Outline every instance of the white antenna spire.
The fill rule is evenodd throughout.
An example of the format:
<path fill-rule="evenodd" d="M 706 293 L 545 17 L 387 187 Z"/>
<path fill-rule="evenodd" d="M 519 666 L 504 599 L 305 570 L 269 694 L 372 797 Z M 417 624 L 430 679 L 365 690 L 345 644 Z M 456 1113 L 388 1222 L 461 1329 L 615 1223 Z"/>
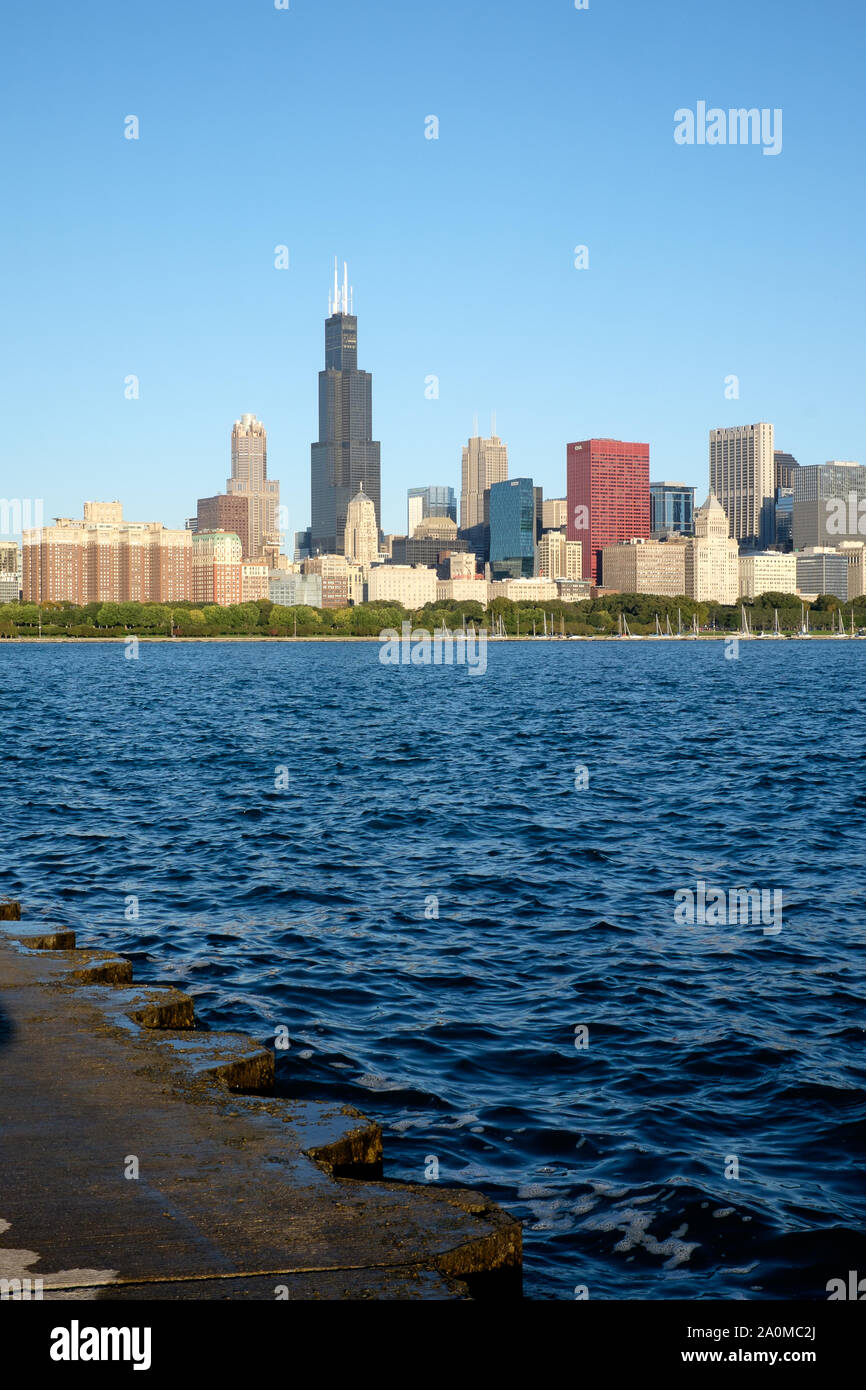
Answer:
<path fill-rule="evenodd" d="M 344 274 L 341 301 L 343 314 L 348 314 L 348 279 L 347 264 L 344 260 Z"/>

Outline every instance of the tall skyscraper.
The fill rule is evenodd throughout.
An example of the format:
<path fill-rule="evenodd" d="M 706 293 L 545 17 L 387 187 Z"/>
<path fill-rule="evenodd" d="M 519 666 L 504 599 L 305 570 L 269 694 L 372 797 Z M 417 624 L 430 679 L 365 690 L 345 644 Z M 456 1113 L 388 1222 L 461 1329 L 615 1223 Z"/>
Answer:
<path fill-rule="evenodd" d="M 855 462 L 831 461 L 824 464 L 798 467 L 793 476 L 793 507 L 792 530 L 793 546 L 796 551 L 811 547 L 836 546 L 842 541 L 863 539 L 866 529 L 866 518 L 861 516 L 861 503 L 866 503 L 866 467 Z"/>
<path fill-rule="evenodd" d="M 717 498 L 727 515 L 733 537 L 751 547 L 765 547 L 775 540 L 775 466 L 773 425 L 762 422 L 752 425 L 715 429 L 710 432 L 710 490 Z"/>
<path fill-rule="evenodd" d="M 379 529 L 377 524 L 374 503 L 361 488 L 348 505 L 342 553 L 349 559 L 362 566 L 368 566 L 374 563 L 379 552 Z"/>
<path fill-rule="evenodd" d="M 568 540 L 581 540 L 583 577 L 595 583 L 603 582 L 600 560 L 603 547 L 619 540 L 649 539 L 650 525 L 649 444 L 625 442 L 607 438 L 596 438 L 568 444 L 567 451 Z"/>
<path fill-rule="evenodd" d="M 457 516 L 455 493 L 450 486 L 433 486 L 410 488 L 407 495 L 407 536 L 412 537 L 416 526 L 422 521 L 430 517 L 446 517 L 456 522 Z"/>
<path fill-rule="evenodd" d="M 349 503 L 361 487 L 374 504 L 377 529 L 381 529 L 380 485 L 380 443 L 372 439 L 372 376 L 357 367 L 357 316 L 350 312 L 350 293 L 346 267 L 341 291 L 335 261 L 334 286 L 325 328 L 325 368 L 319 375 L 319 439 L 311 447 L 311 548 L 315 554 L 342 554 Z"/>
<path fill-rule="evenodd" d="M 490 438 L 471 437 L 462 452 L 462 479 L 460 509 L 460 529 L 465 530 L 484 523 L 484 492 L 495 484 L 508 479 L 508 456 L 507 445 L 493 432 Z"/>
<path fill-rule="evenodd" d="M 694 533 L 695 488 L 686 484 L 673 482 L 650 482 L 651 532 L 655 534 L 667 531 L 674 531 L 687 536 Z"/>
<path fill-rule="evenodd" d="M 494 579 L 534 577 L 536 566 L 536 491 L 530 478 L 520 478 L 493 483 L 490 488 L 489 512 L 490 522 L 490 565 Z"/>
<path fill-rule="evenodd" d="M 279 503 L 279 482 L 267 478 L 267 435 L 264 425 L 254 415 L 244 414 L 233 426 L 231 445 L 231 476 L 227 481 L 227 495 L 247 497 L 249 503 L 248 526 L 248 552 L 244 553 L 244 559 L 257 560 L 264 556 L 272 560 L 279 552 L 280 542 L 277 514 Z"/>

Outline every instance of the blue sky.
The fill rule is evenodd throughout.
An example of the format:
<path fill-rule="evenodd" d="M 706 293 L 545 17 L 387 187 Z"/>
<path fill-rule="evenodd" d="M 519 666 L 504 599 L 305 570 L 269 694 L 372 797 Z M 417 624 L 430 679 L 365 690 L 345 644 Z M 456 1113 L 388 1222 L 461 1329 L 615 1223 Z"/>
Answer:
<path fill-rule="evenodd" d="M 652 475 L 706 485 L 709 428 L 764 419 L 776 424 L 776 444 L 805 463 L 866 458 L 863 332 L 864 106 L 860 99 L 866 19 L 855 0 L 730 0 L 723 6 L 680 0 L 595 0 L 582 12 L 569 0 L 363 0 L 293 0 L 287 12 L 267 0 L 58 0 L 6 9 L 2 29 L 5 69 L 0 101 L 6 201 L 0 231 L 3 264 L 0 495 L 44 497 L 46 515 L 80 515 L 83 499 L 122 499 L 128 517 L 182 525 L 198 498 L 225 487 L 232 420 L 253 411 L 268 428 L 270 463 L 295 530 L 309 521 L 309 446 L 317 431 L 317 391 L 332 256 L 348 260 L 359 320 L 360 364 L 373 372 L 375 436 L 381 440 L 384 529 L 404 530 L 407 486 L 459 482 L 460 452 L 477 413 L 485 433 L 494 409 L 514 476 L 531 475 L 551 496 L 565 493 L 565 443 L 596 434 L 650 442 Z M 783 109 L 783 152 L 768 158 L 758 147 L 680 147 L 673 141 L 674 111 L 698 104 Z M 140 140 L 124 140 L 124 117 L 139 116 Z M 140 377 L 140 400 L 124 399 L 124 378 Z M 274 247 L 289 246 L 290 269 L 274 269 Z M 724 399 L 727 375 L 740 377 L 740 400 Z M 575 245 L 589 246 L 589 269 L 574 269 Z M 426 116 L 439 117 L 440 139 L 424 139 Z M 427 375 L 440 377 L 440 399 L 425 399 Z"/>

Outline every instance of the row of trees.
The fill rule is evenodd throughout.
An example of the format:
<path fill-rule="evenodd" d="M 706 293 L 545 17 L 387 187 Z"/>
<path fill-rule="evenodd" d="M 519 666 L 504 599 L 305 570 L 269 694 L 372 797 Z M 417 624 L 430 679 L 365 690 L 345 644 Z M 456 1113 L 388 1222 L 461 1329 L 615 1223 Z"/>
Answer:
<path fill-rule="evenodd" d="M 625 613 L 632 633 L 653 633 L 657 614 L 663 630 L 669 617 L 672 629 L 691 629 L 695 614 L 701 631 L 732 632 L 741 627 L 741 603 L 731 606 L 641 594 L 612 594 L 575 603 L 494 600 L 486 611 L 478 602 L 439 601 L 410 613 L 399 604 L 372 603 L 338 610 L 279 606 L 265 599 L 229 607 L 187 604 L 94 603 L 79 607 L 61 603 L 0 605 L 0 636 L 120 637 L 124 635 L 198 637 L 236 636 L 372 637 L 409 619 L 414 627 L 459 629 L 464 626 L 503 628 L 508 635 L 542 633 L 544 626 L 569 635 L 608 635 L 618 631 L 619 615 Z M 753 632 L 773 629 L 775 610 L 783 631 L 794 631 L 801 623 L 801 600 L 791 594 L 766 594 L 755 600 L 743 600 Z M 830 594 L 807 606 L 811 631 L 833 631 L 841 611 L 847 629 L 853 612 L 855 629 L 866 625 L 866 597 L 845 604 Z"/>

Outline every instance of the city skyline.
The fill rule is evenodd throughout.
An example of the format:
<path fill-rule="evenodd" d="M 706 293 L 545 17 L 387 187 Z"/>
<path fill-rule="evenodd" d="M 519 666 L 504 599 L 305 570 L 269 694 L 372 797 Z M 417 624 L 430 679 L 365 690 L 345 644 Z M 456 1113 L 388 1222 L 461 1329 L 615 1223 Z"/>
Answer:
<path fill-rule="evenodd" d="M 516 471 L 555 491 L 564 439 L 611 433 L 651 441 L 657 474 L 703 488 L 706 428 L 775 419 L 778 445 L 807 465 L 862 456 L 866 411 L 860 390 L 857 221 L 864 193 L 852 177 L 865 119 L 844 97 L 857 77 L 856 48 L 845 41 L 845 15 L 829 7 L 815 33 L 806 0 L 775 9 L 735 4 L 722 15 L 626 3 L 617 27 L 565 4 L 528 11 L 514 0 L 497 5 L 495 25 L 447 0 L 434 17 L 347 4 L 242 13 L 224 0 L 209 4 L 206 47 L 195 15 L 155 0 L 153 34 L 142 35 L 136 18 L 97 0 L 83 13 L 62 7 L 46 33 L 37 8 L 9 15 L 4 113 L 18 132 L 7 170 L 17 195 L 16 225 L 0 229 L 8 280 L 4 306 L 13 329 L 4 345 L 1 389 L 7 428 L 2 494 L 44 496 L 58 514 L 72 514 L 82 495 L 105 496 L 120 472 L 129 515 L 151 515 L 158 496 L 165 525 L 183 525 L 191 499 L 214 494 L 214 468 L 223 471 L 225 421 L 249 410 L 267 423 L 272 462 L 295 530 L 305 514 L 310 440 L 316 437 L 316 399 L 310 381 L 333 254 L 349 259 L 364 327 L 364 360 L 376 379 L 376 435 L 383 440 L 384 530 L 400 531 L 407 487 L 439 476 L 476 414 L 496 413 Z M 747 148 L 682 148 L 673 140 L 674 112 L 706 96 L 717 104 L 785 108 L 785 148 L 773 159 Z M 314 56 L 336 31 L 367 79 L 364 124 L 358 129 L 353 84 L 335 89 L 323 110 Z M 241 114 L 225 105 L 223 53 L 240 51 L 257 75 Z M 471 218 L 483 169 L 486 188 L 505 191 L 504 217 Z M 646 76 L 641 91 L 609 97 L 631 62 Z M 350 139 L 354 153 L 333 199 L 334 155 Z M 393 61 L 411 40 L 416 61 L 411 77 Z M 740 217 L 739 206 L 773 207 L 766 220 Z M 125 117 L 139 118 L 139 139 L 125 138 Z M 814 277 L 813 245 L 822 245 L 820 287 Z M 588 247 L 588 268 L 576 269 L 576 246 Z M 438 117 L 438 139 L 426 138 L 425 118 Z M 124 395 L 134 375 L 139 397 Z"/>

